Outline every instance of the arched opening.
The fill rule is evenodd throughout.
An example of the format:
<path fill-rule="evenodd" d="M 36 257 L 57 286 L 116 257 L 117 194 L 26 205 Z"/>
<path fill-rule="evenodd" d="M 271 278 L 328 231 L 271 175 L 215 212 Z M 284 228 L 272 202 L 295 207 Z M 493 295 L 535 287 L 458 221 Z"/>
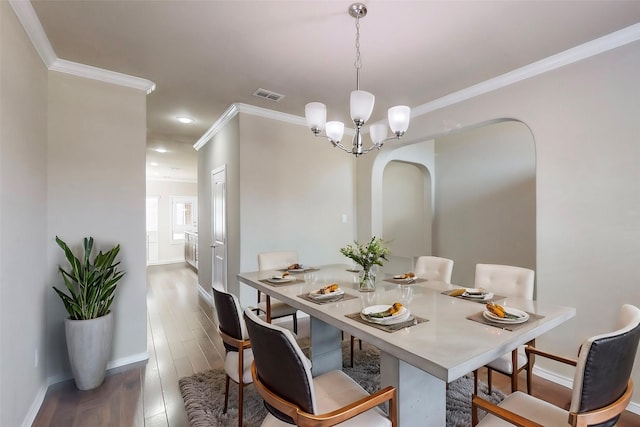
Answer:
<path fill-rule="evenodd" d="M 430 141 L 404 146 L 382 153 L 376 158 L 372 169 L 371 220 L 372 234 L 381 235 L 390 243 L 394 257 L 385 269 L 390 272 L 412 268 L 415 257 L 429 254 L 454 259 L 453 282 L 462 285 L 473 285 L 476 263 L 492 263 L 516 265 L 536 269 L 536 222 L 535 143 L 529 128 L 517 120 L 504 120 L 471 127 L 437 137 Z M 417 197 L 417 170 L 429 178 L 430 210 L 418 217 L 407 209 L 417 209 L 413 200 L 406 205 L 398 203 L 401 197 Z M 422 233 L 421 228 L 425 221 L 431 224 L 430 232 Z M 426 240 L 418 243 L 408 236 L 413 232 L 416 238 Z M 408 189 L 402 179 L 411 183 Z"/>

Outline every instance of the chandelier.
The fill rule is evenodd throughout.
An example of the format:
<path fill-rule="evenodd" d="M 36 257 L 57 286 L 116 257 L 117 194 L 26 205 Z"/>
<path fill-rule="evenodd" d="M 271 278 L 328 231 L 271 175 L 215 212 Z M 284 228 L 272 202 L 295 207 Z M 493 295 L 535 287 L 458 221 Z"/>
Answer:
<path fill-rule="evenodd" d="M 363 126 L 371 116 L 375 101 L 375 96 L 371 93 L 360 90 L 360 70 L 362 66 L 360 50 L 360 19 L 367 15 L 367 7 L 361 3 L 353 3 L 348 10 L 349 14 L 355 19 L 356 35 L 355 41 L 356 53 L 356 59 L 354 63 L 356 70 L 356 90 L 351 92 L 350 103 L 350 114 L 355 126 L 355 131 L 351 147 L 345 146 L 340 142 L 344 133 L 344 123 L 336 121 L 326 121 L 327 112 L 326 105 L 319 102 L 312 102 L 305 105 L 305 117 L 308 125 L 314 135 L 327 138 L 332 145 L 356 156 L 367 153 L 374 149 L 380 149 L 386 141 L 402 138 L 408 128 L 410 117 L 410 108 L 406 106 L 396 106 L 388 109 L 388 120 L 393 136 L 387 138 L 387 124 L 379 123 L 368 126 L 372 144 L 369 148 L 364 149 L 361 132 Z"/>

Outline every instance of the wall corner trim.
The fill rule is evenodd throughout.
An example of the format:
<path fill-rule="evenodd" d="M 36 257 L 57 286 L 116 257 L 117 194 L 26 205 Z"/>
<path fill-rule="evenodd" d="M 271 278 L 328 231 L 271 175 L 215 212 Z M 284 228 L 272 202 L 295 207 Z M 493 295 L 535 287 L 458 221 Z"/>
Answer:
<path fill-rule="evenodd" d="M 57 71 L 104 82 L 132 88 L 142 90 L 147 94 L 151 93 L 155 88 L 155 83 L 149 80 L 91 66 L 77 63 L 58 58 L 48 38 L 30 1 L 28 0 L 9 0 L 10 4 L 37 52 L 48 70 Z"/>

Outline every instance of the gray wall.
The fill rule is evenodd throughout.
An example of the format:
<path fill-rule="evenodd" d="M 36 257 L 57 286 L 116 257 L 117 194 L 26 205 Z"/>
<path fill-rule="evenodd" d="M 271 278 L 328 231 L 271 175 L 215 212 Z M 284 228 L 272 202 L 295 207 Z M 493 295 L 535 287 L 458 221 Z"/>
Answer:
<path fill-rule="evenodd" d="M 56 72 L 49 72 L 47 184 L 47 243 L 49 258 L 49 285 L 62 283 L 57 272 L 57 265 L 65 265 L 64 254 L 54 241 L 56 234 L 66 241 L 72 249 L 79 250 L 84 236 L 93 236 L 95 240 L 95 251 L 108 249 L 117 244 L 121 244 L 121 268 L 127 272 L 118 286 L 112 310 L 114 314 L 114 340 L 110 364 L 121 365 L 146 359 L 146 297 L 145 200 L 146 116 L 146 96 L 144 92 Z M 52 290 L 47 290 L 48 376 L 59 380 L 69 376 L 63 321 L 67 315 L 62 303 Z"/>
<path fill-rule="evenodd" d="M 0 85 L 2 92 L 0 98 L 0 426 L 20 426 L 35 398 L 46 383 L 46 315 L 50 276 L 47 267 L 47 248 L 50 243 L 46 231 L 47 219 L 45 214 L 47 199 L 46 127 L 47 123 L 47 71 L 23 30 L 8 2 L 2 1 L 0 5 L 0 50 L 2 57 L 0 64 Z"/>
<path fill-rule="evenodd" d="M 239 272 L 257 270 L 257 256 L 259 252 L 279 250 L 298 250 L 301 263 L 322 264 L 344 261 L 338 249 L 353 240 L 354 218 L 354 195 L 353 158 L 317 139 L 304 127 L 241 113 L 236 116 L 198 152 L 199 190 L 199 243 L 200 247 L 199 282 L 201 287 L 208 291 L 211 285 L 211 252 L 209 248 L 211 232 L 211 211 L 210 178 L 211 171 L 222 164 L 227 164 L 227 195 L 228 259 L 227 284 L 229 290 L 239 295 L 243 306 L 255 304 L 256 294 L 255 290 L 239 286 L 236 277 Z M 342 214 L 346 214 L 346 222 L 342 222 Z"/>
<path fill-rule="evenodd" d="M 587 337 L 611 329 L 620 304 L 630 303 L 640 306 L 640 270 L 636 267 L 640 254 L 640 169 L 636 166 L 640 155 L 640 79 L 640 42 L 635 42 L 608 52 L 414 118 L 406 136 L 407 143 L 426 139 L 449 132 L 444 123 L 453 123 L 453 127 L 464 128 L 503 118 L 519 119 L 531 129 L 536 146 L 536 259 L 537 297 L 540 301 L 576 307 L 577 317 L 536 340 L 539 345 L 550 351 L 573 356 L 580 343 Z M 364 212 L 370 212 L 371 193 L 367 191 L 373 158 L 358 163 L 358 208 L 368 222 Z M 572 378 L 572 371 L 543 361 L 535 362 L 551 375 L 560 375 L 555 379 Z M 635 383 L 640 383 L 640 358 L 636 358 L 633 377 Z M 638 402 L 637 391 L 632 402 Z"/>
<path fill-rule="evenodd" d="M 463 131 L 436 139 L 435 208 L 434 233 L 434 253 L 454 260 L 452 283 L 473 287 L 476 263 L 491 263 L 513 265 L 535 269 L 536 231 L 535 216 L 536 212 L 535 175 L 535 149 L 533 137 L 527 126 L 515 121 L 506 121 Z"/>
<path fill-rule="evenodd" d="M 35 416 L 49 384 L 70 377 L 63 332 L 64 306 L 50 286 L 60 282 L 57 265 L 63 262 L 62 253 L 55 243 L 54 236 L 58 234 L 75 247 L 83 236 L 94 235 L 99 249 L 120 242 L 122 267 L 128 272 L 121 283 L 113 308 L 116 325 L 111 365 L 125 364 L 146 359 L 146 290 L 144 236 L 146 97 L 144 92 L 47 71 L 7 2 L 0 2 L 0 48 L 2 52 L 0 73 L 0 220 L 0 426 L 19 426 Z"/>
<path fill-rule="evenodd" d="M 198 152 L 198 248 L 199 252 L 198 277 L 199 284 L 206 292 L 211 293 L 212 277 L 212 252 L 210 246 L 212 242 L 211 215 L 211 172 L 221 166 L 226 165 L 227 209 L 227 263 L 228 291 L 238 294 L 239 286 L 235 277 L 239 273 L 240 229 L 240 215 L 239 190 L 240 186 L 239 141 L 239 117 L 237 116 L 230 121 L 205 145 Z"/>
<path fill-rule="evenodd" d="M 431 225 L 432 221 L 431 190 L 431 179 L 430 175 L 424 166 L 406 162 L 393 160 L 384 167 L 383 186 L 383 236 L 388 240 L 387 245 L 390 250 L 392 257 L 408 257 L 411 265 L 415 257 L 431 253 Z"/>

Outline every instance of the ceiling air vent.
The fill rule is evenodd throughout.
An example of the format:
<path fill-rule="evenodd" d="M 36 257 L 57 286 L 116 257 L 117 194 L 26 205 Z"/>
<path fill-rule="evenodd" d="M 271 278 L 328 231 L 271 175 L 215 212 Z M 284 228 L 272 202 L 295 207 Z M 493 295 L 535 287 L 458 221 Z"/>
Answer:
<path fill-rule="evenodd" d="M 283 97 L 284 99 L 284 95 L 276 93 L 272 91 L 267 90 L 260 88 L 259 88 L 252 94 L 255 96 L 269 100 L 274 101 L 280 101 Z"/>

